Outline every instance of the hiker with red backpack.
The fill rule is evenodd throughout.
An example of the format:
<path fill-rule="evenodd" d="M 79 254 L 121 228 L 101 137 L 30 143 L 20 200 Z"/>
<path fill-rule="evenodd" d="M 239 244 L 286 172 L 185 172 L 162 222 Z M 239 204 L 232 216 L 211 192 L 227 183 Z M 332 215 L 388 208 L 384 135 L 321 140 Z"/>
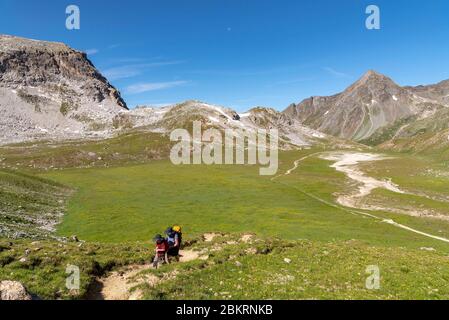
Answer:
<path fill-rule="evenodd" d="M 156 270 L 161 262 L 163 265 L 164 263 L 169 264 L 168 254 L 169 246 L 169 245 L 166 239 L 160 235 L 155 235 L 157 236 L 154 238 L 155 244 L 156 242 L 155 257 L 153 262 L 153 266 Z"/>

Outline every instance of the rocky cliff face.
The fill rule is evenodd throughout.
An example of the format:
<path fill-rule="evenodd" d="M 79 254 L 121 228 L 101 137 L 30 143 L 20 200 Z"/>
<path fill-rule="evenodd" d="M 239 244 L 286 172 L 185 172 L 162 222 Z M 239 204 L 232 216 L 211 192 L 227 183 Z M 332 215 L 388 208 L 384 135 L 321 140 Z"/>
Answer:
<path fill-rule="evenodd" d="M 0 131 L 3 135 L 2 140 L 15 141 L 22 141 L 28 138 L 44 136 L 49 138 L 53 137 L 64 138 L 79 137 L 104 133 L 112 128 L 112 120 L 119 113 L 127 110 L 126 104 L 121 97 L 119 92 L 101 75 L 87 58 L 86 54 L 72 49 L 63 44 L 32 40 L 8 36 L 0 36 L 0 110 L 2 114 L 0 121 Z"/>
<path fill-rule="evenodd" d="M 0 83 L 4 86 L 15 88 L 22 87 L 34 87 L 55 85 L 61 87 L 79 85 L 76 87 L 82 90 L 84 94 L 91 98 L 96 102 L 100 103 L 108 98 L 121 107 L 127 109 L 126 104 L 120 96 L 119 92 L 102 76 L 88 59 L 85 53 L 74 50 L 61 43 L 55 43 L 31 40 L 8 36 L 0 36 Z"/>

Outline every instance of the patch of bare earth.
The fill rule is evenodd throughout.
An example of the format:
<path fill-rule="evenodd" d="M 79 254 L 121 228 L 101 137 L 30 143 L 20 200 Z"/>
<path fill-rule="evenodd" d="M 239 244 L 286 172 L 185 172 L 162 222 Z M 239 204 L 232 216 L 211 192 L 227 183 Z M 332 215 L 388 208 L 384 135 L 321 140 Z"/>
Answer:
<path fill-rule="evenodd" d="M 131 265 L 121 270 L 113 272 L 106 277 L 97 280 L 88 299 L 95 300 L 138 300 L 142 299 L 142 294 L 138 289 L 133 291 L 131 290 L 139 285 L 146 284 L 152 286 L 156 285 L 161 279 L 151 274 L 140 274 L 154 267 L 151 265 Z M 180 250 L 180 263 L 184 263 L 199 259 L 205 259 L 201 257 L 199 252 L 191 250 Z"/>
<path fill-rule="evenodd" d="M 146 275 L 141 277 L 137 277 L 138 274 L 153 267 L 150 265 L 131 265 L 122 270 L 113 272 L 111 274 L 104 278 L 99 279 L 96 284 L 94 290 L 95 291 L 90 298 L 94 300 L 133 300 L 139 298 L 138 293 L 130 293 L 131 289 L 143 283 L 148 283 L 152 285 L 156 284 L 159 280 L 156 276 L 150 275 Z"/>
<path fill-rule="evenodd" d="M 221 236 L 221 234 L 215 233 L 207 233 L 203 235 L 203 238 L 205 242 L 211 242 L 216 238 L 220 236 Z"/>

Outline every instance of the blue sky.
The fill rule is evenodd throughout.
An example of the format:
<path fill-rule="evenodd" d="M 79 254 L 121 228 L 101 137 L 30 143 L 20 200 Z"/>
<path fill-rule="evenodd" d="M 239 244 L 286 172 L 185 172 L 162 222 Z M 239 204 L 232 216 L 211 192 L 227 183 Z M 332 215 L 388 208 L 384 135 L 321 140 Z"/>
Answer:
<path fill-rule="evenodd" d="M 130 107 L 140 104 L 161 105 L 195 99 L 231 107 L 243 111 L 255 106 L 267 106 L 282 110 L 290 104 L 313 95 L 327 95 L 337 93 L 359 78 L 369 68 L 386 74 L 402 85 L 410 85 L 432 83 L 449 78 L 449 0 L 420 1 L 416 0 L 211 0 L 130 0 L 126 1 L 88 0 L 0 0 L 0 33 L 45 40 L 60 41 L 80 50 L 87 51 L 91 60 L 122 93 Z M 365 25 L 365 9 L 370 4 L 379 5 L 381 12 L 381 30 L 366 30 Z M 68 4 L 78 5 L 81 11 L 81 29 L 69 31 L 65 27 L 65 10 Z"/>

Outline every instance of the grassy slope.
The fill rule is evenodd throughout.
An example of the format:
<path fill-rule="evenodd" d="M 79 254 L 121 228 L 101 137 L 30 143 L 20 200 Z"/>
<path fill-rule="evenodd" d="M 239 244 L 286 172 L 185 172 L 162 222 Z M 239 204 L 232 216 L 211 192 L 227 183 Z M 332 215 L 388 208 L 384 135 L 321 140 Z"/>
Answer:
<path fill-rule="evenodd" d="M 449 162 L 449 125 L 448 121 L 449 117 L 449 108 L 442 108 L 433 115 L 419 120 L 415 117 L 405 118 L 389 126 L 381 128 L 367 140 L 361 142 L 373 146 L 377 146 L 381 149 L 412 154 L 418 154 L 442 161 Z"/>
<path fill-rule="evenodd" d="M 373 299 L 449 299 L 448 256 L 441 253 L 394 247 L 394 248 L 373 247 L 356 240 L 327 242 L 297 241 L 258 238 L 248 243 L 239 242 L 238 233 L 216 238 L 213 242 L 196 242 L 189 250 L 198 250 L 209 259 L 180 264 L 173 264 L 157 270 L 145 271 L 161 278 L 162 282 L 152 287 L 141 285 L 145 299 Z M 9 244 L 0 241 L 0 279 L 21 280 L 30 292 L 43 299 L 74 299 L 86 297 L 96 277 L 103 275 L 109 270 L 131 264 L 141 264 L 149 261 L 151 255 L 147 245 L 136 243 L 129 244 L 67 243 L 15 241 Z M 81 287 L 79 291 L 69 291 L 65 287 L 67 265 L 77 265 L 81 272 Z M 381 274 L 381 288 L 377 290 L 366 290 L 367 267 L 373 265 L 378 266 Z M 27 257 L 25 262 L 18 261 L 23 257 Z"/>
<path fill-rule="evenodd" d="M 74 299 L 84 297 L 96 277 L 101 275 L 115 267 L 136 263 L 143 263 L 151 258 L 148 246 L 136 243 L 130 244 L 117 244 L 113 245 L 90 243 L 83 244 L 79 243 L 58 243 L 54 241 L 43 241 L 31 242 L 27 240 L 5 241 L 0 239 L 0 280 L 12 280 L 21 281 L 31 293 L 43 299 Z M 74 265 L 80 267 L 80 291 L 70 291 L 66 289 L 66 278 L 70 275 L 65 272 L 68 265 Z"/>
<path fill-rule="evenodd" d="M 404 126 L 412 122 L 412 121 L 416 121 L 416 117 L 408 117 L 399 120 L 392 124 L 388 126 L 383 127 L 379 129 L 367 139 L 361 141 L 361 143 L 372 146 L 376 146 L 392 139 L 393 139 L 397 132 Z"/>
<path fill-rule="evenodd" d="M 21 238 L 19 237 L 38 238 L 49 236 L 49 231 L 42 227 L 49 226 L 52 222 L 57 223 L 65 210 L 64 205 L 66 199 L 70 193 L 69 189 L 57 183 L 44 179 L 29 175 L 7 170 L 0 170 L 0 237 Z"/>
<path fill-rule="evenodd" d="M 64 168 L 79 168 L 98 167 L 119 166 L 132 164 L 147 163 L 151 161 L 167 157 L 170 151 L 170 143 L 168 137 L 160 134 L 147 132 L 133 131 L 110 139 L 94 141 L 74 141 L 63 143 L 47 143 L 43 142 L 35 143 L 27 143 L 0 147 L 0 167 L 7 168 L 25 170 L 32 172 L 54 170 Z"/>
<path fill-rule="evenodd" d="M 150 272 L 165 280 L 154 287 L 142 286 L 146 299 L 331 299 L 449 299 L 449 269 L 447 256 L 435 253 L 401 248 L 382 248 L 368 246 L 358 241 L 334 242 L 326 243 L 302 241 L 257 240 L 249 244 L 229 242 L 229 237 L 215 239 L 213 243 L 201 243 L 196 246 L 206 255 L 210 255 L 207 261 L 197 261 L 182 265 L 172 265 L 165 269 Z M 369 266 L 377 266 L 380 271 L 380 289 L 370 290 L 366 288 L 367 279 L 371 274 L 366 272 Z M 176 273 L 176 278 L 169 275 Z"/>

